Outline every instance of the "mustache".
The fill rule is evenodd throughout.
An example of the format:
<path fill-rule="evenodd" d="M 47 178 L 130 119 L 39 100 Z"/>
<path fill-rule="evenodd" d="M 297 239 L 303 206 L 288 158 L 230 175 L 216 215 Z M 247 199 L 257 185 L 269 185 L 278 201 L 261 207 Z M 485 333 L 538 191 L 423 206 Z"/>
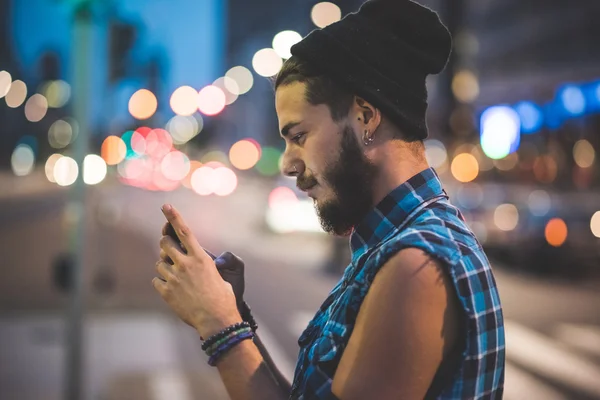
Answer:
<path fill-rule="evenodd" d="M 299 190 L 305 191 L 316 185 L 318 183 L 316 179 L 312 176 L 300 176 L 298 177 L 297 178 L 296 185 Z"/>

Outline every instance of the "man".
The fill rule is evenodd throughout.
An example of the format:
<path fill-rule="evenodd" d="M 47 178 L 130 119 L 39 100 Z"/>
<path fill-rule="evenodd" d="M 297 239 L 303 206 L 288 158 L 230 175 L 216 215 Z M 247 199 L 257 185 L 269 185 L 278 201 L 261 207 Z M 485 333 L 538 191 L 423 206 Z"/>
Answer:
<path fill-rule="evenodd" d="M 425 77 L 443 70 L 451 50 L 451 37 L 434 12 L 408 0 L 369 0 L 355 13 L 332 25 L 313 32 L 292 48 L 293 57 L 286 61 L 275 82 L 277 111 L 281 133 L 286 143 L 282 166 L 284 174 L 296 177 L 298 186 L 312 198 L 324 230 L 336 235 L 350 235 L 352 262 L 299 339 L 300 353 L 292 386 L 285 383 L 258 341 L 244 340 L 232 347 L 216 364 L 232 399 L 424 399 L 498 399 L 502 397 L 505 361 L 503 318 L 499 297 L 488 259 L 458 210 L 451 204 L 435 172 L 427 164 L 422 140 L 428 135 L 425 120 L 427 104 Z M 207 256 L 176 212 L 168 206 L 165 216 L 172 223 L 188 253 L 183 255 L 171 238 L 161 239 L 161 258 L 172 257 L 174 266 L 161 261 L 156 265 L 165 282 L 155 278 L 154 285 L 171 307 L 205 338 L 241 321 L 231 287 L 221 279 L 211 258 Z"/>

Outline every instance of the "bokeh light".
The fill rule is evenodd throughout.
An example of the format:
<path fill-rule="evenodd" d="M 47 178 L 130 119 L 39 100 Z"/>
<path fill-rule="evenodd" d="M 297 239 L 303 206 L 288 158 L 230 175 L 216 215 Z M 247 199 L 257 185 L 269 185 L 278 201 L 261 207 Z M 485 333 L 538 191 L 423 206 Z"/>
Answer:
<path fill-rule="evenodd" d="M 545 237 L 549 245 L 556 247 L 559 247 L 564 244 L 567 238 L 568 234 L 568 229 L 566 223 L 562 219 L 558 218 L 554 218 L 549 220 L 545 228 Z"/>
<path fill-rule="evenodd" d="M 8 93 L 5 96 L 5 100 L 8 107 L 16 108 L 23 104 L 26 98 L 27 94 L 27 86 L 22 80 L 16 80 L 11 83 Z"/>
<path fill-rule="evenodd" d="M 496 160 L 493 161 L 493 163 L 498 170 L 505 171 L 509 171 L 516 167 L 519 161 L 519 157 L 517 153 L 515 152 L 516 153 L 511 153 L 506 156 L 506 157 Z"/>
<path fill-rule="evenodd" d="M 446 162 L 447 158 L 447 151 L 444 145 L 441 141 L 434 139 L 428 139 L 424 141 L 426 157 L 429 165 L 434 168 L 438 168 L 442 166 Z"/>
<path fill-rule="evenodd" d="M 463 70 L 456 73 L 452 81 L 452 90 L 456 99 L 463 103 L 470 103 L 476 100 L 479 95 L 479 84 L 478 79 L 475 74 L 471 71 L 467 70 Z"/>
<path fill-rule="evenodd" d="M 193 191 L 200 195 L 204 196 L 212 194 L 214 189 L 215 183 L 213 177 L 214 169 L 208 166 L 202 166 L 194 171 L 191 178 L 191 184 Z"/>
<path fill-rule="evenodd" d="M 592 232 L 592 233 L 595 237 L 600 238 L 600 211 L 596 211 L 593 215 L 590 221 L 590 228 Z"/>
<path fill-rule="evenodd" d="M 166 130 L 159 128 L 149 131 L 145 139 L 146 146 L 145 154 L 156 159 L 161 159 L 172 150 L 173 146 L 173 141 L 171 136 Z"/>
<path fill-rule="evenodd" d="M 271 77 L 277 74 L 283 65 L 283 61 L 281 57 L 271 48 L 266 48 L 260 50 L 256 52 L 252 60 L 252 65 L 256 73 L 264 77 Z"/>
<path fill-rule="evenodd" d="M 18 176 L 25 176 L 31 173 L 34 167 L 35 163 L 35 155 L 34 151 L 30 145 L 26 144 L 18 144 L 15 148 L 11 156 L 11 167 L 14 174 Z"/>
<path fill-rule="evenodd" d="M 197 100 L 198 107 L 199 111 L 206 115 L 211 116 L 218 114 L 225 108 L 226 102 L 226 98 L 225 93 L 221 89 L 217 87 L 212 85 L 208 85 L 201 90 L 198 95 Z"/>
<path fill-rule="evenodd" d="M 127 153 L 127 146 L 121 138 L 117 136 L 111 135 L 106 138 L 103 142 L 101 148 L 101 156 L 108 165 L 116 165 L 123 161 Z"/>
<path fill-rule="evenodd" d="M 261 175 L 271 176 L 276 175 L 280 172 L 279 165 L 279 160 L 282 154 L 281 150 L 271 147 L 264 147 L 262 150 L 261 157 L 255 167 Z"/>
<path fill-rule="evenodd" d="M 207 164 L 213 162 L 217 162 L 222 165 L 224 165 L 228 163 L 228 158 L 226 154 L 222 151 L 218 150 L 214 150 L 206 153 L 202 156 L 200 160 L 203 164 Z"/>
<path fill-rule="evenodd" d="M 3 70 L 1 71 L 0 72 L 0 98 L 4 97 L 9 91 L 12 83 L 12 77 L 10 73 L 4 70 Z"/>
<path fill-rule="evenodd" d="M 290 203 L 298 202 L 298 198 L 292 189 L 285 186 L 281 186 L 276 188 L 271 191 L 268 197 L 268 204 L 270 208 L 273 208 Z"/>
<path fill-rule="evenodd" d="M 474 209 L 478 208 L 482 204 L 484 196 L 483 191 L 480 185 L 473 183 L 469 183 L 460 186 L 457 192 L 457 200 L 460 206 L 466 209 Z"/>
<path fill-rule="evenodd" d="M 500 230 L 505 231 L 511 231 L 515 229 L 518 224 L 519 219 L 519 215 L 518 210 L 516 206 L 512 204 L 502 204 L 495 208 L 494 215 L 494 223 Z"/>
<path fill-rule="evenodd" d="M 63 186 L 69 186 L 73 184 L 77 179 L 79 172 L 79 168 L 76 161 L 72 157 L 64 156 L 56 161 L 53 172 L 54 176 L 54 180 L 58 185 Z"/>
<path fill-rule="evenodd" d="M 241 95 L 246 93 L 252 88 L 254 80 L 253 76 L 250 70 L 245 67 L 241 66 L 236 66 L 227 71 L 225 77 L 231 78 L 236 84 L 236 86 L 230 85 L 228 80 L 224 82 L 226 86 L 228 91 L 234 94 Z"/>
<path fill-rule="evenodd" d="M 535 216 L 544 216 L 550 211 L 551 207 L 551 199 L 549 195 L 546 191 L 542 190 L 536 190 L 531 192 L 528 198 L 528 206 L 531 213 Z"/>
<path fill-rule="evenodd" d="M 171 96 L 170 101 L 170 105 L 174 113 L 178 115 L 184 116 L 188 116 L 193 114 L 197 111 L 198 105 L 198 91 L 190 86 L 181 86 L 175 90 Z"/>
<path fill-rule="evenodd" d="M 329 2 L 321 2 L 312 7 L 311 13 L 311 19 L 316 26 L 320 28 L 323 28 L 327 26 L 340 20 L 341 18 L 341 11 L 340 7 L 333 3 Z"/>
<path fill-rule="evenodd" d="M 103 158 L 97 155 L 93 154 L 89 154 L 85 156 L 83 164 L 83 179 L 86 184 L 91 185 L 95 185 L 103 181 L 107 174 L 107 165 Z"/>
<path fill-rule="evenodd" d="M 62 157 L 63 157 L 61 154 L 55 153 L 51 155 L 50 155 L 47 160 L 45 164 L 45 174 L 47 179 L 52 183 L 56 183 L 54 176 L 54 168 L 57 161 Z"/>
<path fill-rule="evenodd" d="M 542 127 L 543 123 L 543 113 L 540 107 L 531 102 L 526 101 L 516 104 L 514 107 L 518 114 L 521 122 L 521 133 L 532 133 L 538 131 Z"/>
<path fill-rule="evenodd" d="M 488 157 L 483 152 L 480 143 L 472 148 L 470 152 L 476 159 L 479 165 L 479 171 L 488 171 L 495 167 L 494 166 L 493 160 Z"/>
<path fill-rule="evenodd" d="M 586 100 L 581 88 L 575 86 L 569 85 L 561 89 L 559 94 L 559 98 L 564 108 L 567 113 L 573 116 L 578 116 L 583 114 L 585 110 L 586 106 Z"/>
<path fill-rule="evenodd" d="M 190 161 L 188 157 L 183 153 L 179 151 L 175 150 L 170 152 L 166 155 L 165 155 L 160 164 L 160 168 L 162 173 L 167 179 L 175 181 L 181 181 L 186 177 L 190 170 Z"/>
<path fill-rule="evenodd" d="M 203 129 L 203 120 L 200 115 L 194 116 L 181 116 L 177 115 L 169 120 L 166 127 L 173 139 L 174 144 L 180 145 L 186 143 L 198 134 Z"/>
<path fill-rule="evenodd" d="M 501 159 L 517 149 L 520 143 L 520 128 L 521 124 L 519 116 L 515 110 L 506 106 L 495 106 L 489 108 L 482 113 L 480 121 L 480 139 L 483 152 L 490 158 L 495 159 Z"/>
<path fill-rule="evenodd" d="M 71 95 L 71 86 L 66 82 L 62 80 L 54 80 L 43 83 L 40 92 L 47 100 L 49 108 L 60 108 L 64 106 L 69 100 Z"/>
<path fill-rule="evenodd" d="M 253 141 L 245 140 L 240 140 L 232 145 L 229 152 L 229 160 L 234 167 L 240 170 L 247 170 L 255 166 L 261 156 L 260 150 Z"/>
<path fill-rule="evenodd" d="M 455 179 L 459 181 L 464 183 L 472 181 L 478 177 L 479 171 L 479 167 L 478 163 L 476 159 L 472 154 L 468 153 L 461 153 L 454 158 L 451 164 L 451 172 Z"/>
<path fill-rule="evenodd" d="M 575 143 L 573 150 L 573 155 L 575 162 L 579 167 L 584 168 L 588 168 L 592 166 L 594 162 L 595 158 L 595 151 L 593 147 L 588 140 L 580 140 Z"/>
<path fill-rule="evenodd" d="M 181 182 L 181 184 L 185 187 L 189 189 L 192 189 L 191 180 L 193 173 L 199 168 L 203 166 L 204 165 L 200 162 L 196 160 L 191 160 L 190 163 L 190 168 L 187 175 L 184 178 Z"/>
<path fill-rule="evenodd" d="M 150 91 L 146 89 L 140 89 L 133 94 L 130 99 L 128 105 L 130 114 L 135 118 L 139 120 L 143 120 L 152 117 L 156 111 L 158 106 L 156 96 Z"/>
<path fill-rule="evenodd" d="M 66 147 L 72 142 L 73 138 L 73 128 L 70 123 L 64 120 L 60 119 L 52 124 L 49 129 L 48 134 L 48 138 L 50 146 L 56 149 L 60 149 Z"/>
<path fill-rule="evenodd" d="M 224 167 L 219 167 L 213 170 L 213 178 L 215 182 L 215 186 L 213 190 L 216 195 L 221 196 L 226 196 L 234 192 L 237 186 L 237 177 L 234 171 L 228 168 Z"/>
<path fill-rule="evenodd" d="M 27 119 L 31 122 L 37 122 L 41 120 L 46 115 L 48 108 L 48 103 L 46 99 L 43 95 L 39 94 L 35 94 L 29 98 L 26 103 L 24 112 Z"/>
<path fill-rule="evenodd" d="M 288 30 L 277 33 L 274 37 L 272 42 L 272 46 L 275 51 L 280 58 L 286 59 L 290 58 L 292 55 L 290 50 L 292 46 L 302 40 L 302 36 L 297 32 Z"/>
<path fill-rule="evenodd" d="M 238 94 L 240 90 L 238 85 L 236 81 L 229 77 L 225 76 L 226 77 L 221 77 L 214 81 L 212 85 L 222 90 L 225 95 L 225 105 L 229 105 L 235 102 L 239 96 Z"/>
<path fill-rule="evenodd" d="M 546 183 L 552 183 L 556 179 L 558 168 L 556 161 L 551 156 L 547 155 L 543 155 L 538 157 L 537 157 L 534 163 L 533 168 L 534 175 L 539 182 Z"/>

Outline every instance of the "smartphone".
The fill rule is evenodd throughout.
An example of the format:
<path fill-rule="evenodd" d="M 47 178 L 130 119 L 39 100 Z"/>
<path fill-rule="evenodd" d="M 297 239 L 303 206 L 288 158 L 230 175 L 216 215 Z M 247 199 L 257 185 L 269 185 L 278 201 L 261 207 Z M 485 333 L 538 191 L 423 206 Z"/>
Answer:
<path fill-rule="evenodd" d="M 179 245 L 181 250 L 185 253 L 187 253 L 185 249 L 183 247 L 180 240 L 177 235 L 171 223 L 169 222 L 167 226 L 167 236 L 169 236 L 175 240 Z M 217 257 L 214 254 L 209 251 L 205 249 L 204 250 L 213 260 Z M 172 263 L 170 259 L 168 260 L 171 264 Z"/>
<path fill-rule="evenodd" d="M 225 252 L 219 256 L 216 265 L 221 277 L 226 281 L 231 284 L 239 307 L 243 304 L 243 296 L 245 288 L 244 271 L 244 262 L 237 256 L 229 252 Z M 185 254 L 186 252 L 171 223 L 168 223 L 167 228 L 167 235 L 174 239 L 180 246 L 180 247 Z M 216 255 L 205 249 L 204 250 L 213 260 L 217 259 Z M 171 259 L 168 257 L 167 262 L 173 264 Z"/>

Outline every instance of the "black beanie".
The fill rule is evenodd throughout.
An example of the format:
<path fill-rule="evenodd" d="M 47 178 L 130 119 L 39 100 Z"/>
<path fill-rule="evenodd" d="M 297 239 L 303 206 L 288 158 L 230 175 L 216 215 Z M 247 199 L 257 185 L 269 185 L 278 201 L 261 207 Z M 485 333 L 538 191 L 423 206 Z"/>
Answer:
<path fill-rule="evenodd" d="M 347 87 L 376 107 L 403 131 L 407 141 L 421 140 L 427 137 L 426 113 L 427 107 L 426 77 L 431 74 L 439 74 L 444 68 L 451 52 L 452 42 L 450 34 L 435 12 L 411 0 L 369 0 L 361 6 L 358 12 L 349 14 L 341 20 L 322 29 L 314 30 L 291 48 L 291 53 L 319 69 L 332 79 Z"/>

